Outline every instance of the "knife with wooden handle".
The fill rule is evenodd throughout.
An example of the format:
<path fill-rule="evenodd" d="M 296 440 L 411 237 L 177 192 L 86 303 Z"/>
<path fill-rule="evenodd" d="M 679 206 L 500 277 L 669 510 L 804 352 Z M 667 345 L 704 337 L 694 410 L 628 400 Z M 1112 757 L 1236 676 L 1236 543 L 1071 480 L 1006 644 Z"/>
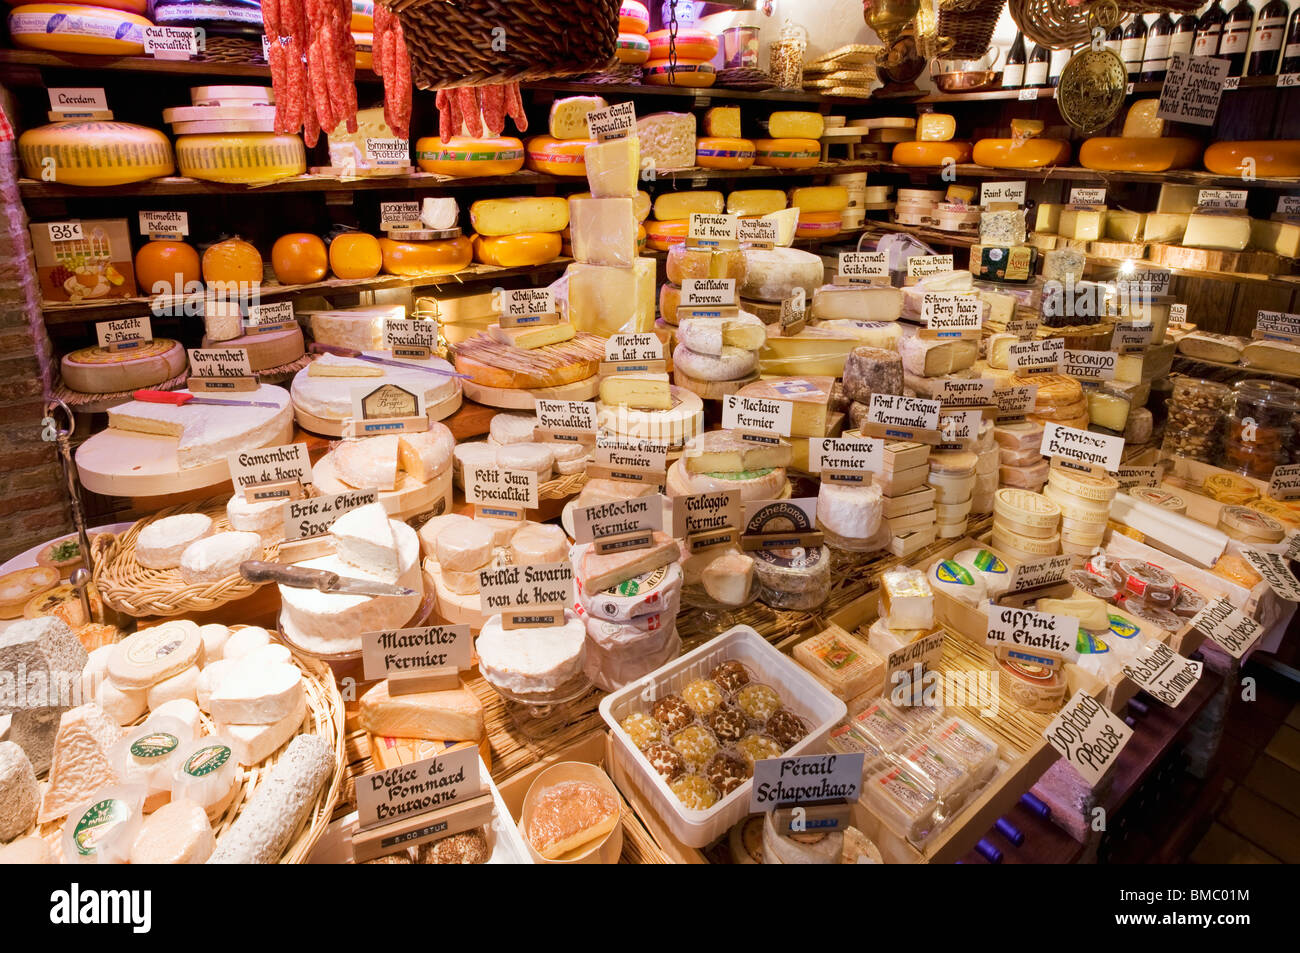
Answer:
<path fill-rule="evenodd" d="M 322 592 L 376 596 L 407 596 L 417 594 L 412 589 L 376 581 L 344 577 L 335 572 L 294 565 L 255 560 L 248 560 L 240 564 L 240 573 L 245 580 L 255 583 L 275 583 L 297 588 L 314 589 Z"/>

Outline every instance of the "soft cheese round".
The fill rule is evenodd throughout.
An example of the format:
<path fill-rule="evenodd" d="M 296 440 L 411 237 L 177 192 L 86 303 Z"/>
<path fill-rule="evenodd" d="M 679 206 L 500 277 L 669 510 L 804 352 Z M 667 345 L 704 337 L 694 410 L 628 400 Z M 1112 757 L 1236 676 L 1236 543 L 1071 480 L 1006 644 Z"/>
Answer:
<path fill-rule="evenodd" d="M 180 573 L 185 582 L 193 584 L 218 581 L 239 573 L 239 565 L 246 560 L 255 559 L 261 556 L 263 551 L 263 541 L 261 536 L 254 532 L 224 532 L 198 540 L 187 547 L 181 557 Z"/>
<path fill-rule="evenodd" d="M 736 318 L 690 318 L 680 322 L 675 333 L 678 344 L 698 354 L 707 355 L 722 355 L 724 346 L 724 328 L 729 326 L 744 325 L 765 331 L 765 326 L 759 317 L 742 310 Z"/>
<path fill-rule="evenodd" d="M 816 512 L 818 522 L 822 527 L 839 536 L 859 540 L 869 540 L 879 531 L 883 508 L 881 488 L 877 485 L 855 486 L 823 482 L 818 493 Z"/>
<path fill-rule="evenodd" d="M 491 438 L 501 445 L 532 442 L 535 428 L 539 425 L 538 417 L 531 414 L 498 413 L 490 420 L 489 431 Z"/>
<path fill-rule="evenodd" d="M 310 366 L 297 372 L 291 385 L 291 394 L 294 407 L 316 417 L 329 420 L 343 420 L 353 416 L 352 392 L 356 384 L 361 383 L 377 387 L 387 382 L 425 395 L 426 406 L 431 407 L 454 396 L 460 389 L 459 378 L 417 369 L 421 367 L 435 368 L 450 374 L 454 371 L 449 362 L 436 358 L 419 362 L 403 362 L 411 365 L 411 369 L 324 354 L 316 360 L 332 368 L 356 367 L 372 372 L 376 367 L 382 370 L 381 375 L 356 378 L 340 376 L 314 376 L 310 374 Z M 394 355 L 388 351 L 364 351 L 364 355 L 392 360 Z"/>
<path fill-rule="evenodd" d="M 458 524 L 447 527 L 439 533 L 435 541 L 436 558 L 442 569 L 460 572 L 474 571 L 487 565 L 491 558 L 494 541 L 492 530 L 478 522 L 472 521 L 468 524 Z"/>
<path fill-rule="evenodd" d="M 250 502 L 241 493 L 236 493 L 228 502 L 226 507 L 227 519 L 232 529 L 237 531 L 258 533 L 264 540 L 283 539 L 284 526 L 283 511 L 284 500 L 273 500 Z"/>
<path fill-rule="evenodd" d="M 197 664 L 203 646 L 199 626 L 190 620 L 177 619 L 134 633 L 116 644 L 108 660 L 107 673 L 113 685 L 122 691 L 142 690 L 176 675 Z"/>
<path fill-rule="evenodd" d="M 191 544 L 211 534 L 214 528 L 213 522 L 207 515 L 192 513 L 165 517 L 146 525 L 139 533 L 136 540 L 136 561 L 144 567 L 159 570 L 177 568 L 180 564 L 181 556 Z"/>
<path fill-rule="evenodd" d="M 464 470 L 466 466 L 494 466 L 496 462 L 496 453 L 497 447 L 482 441 L 458 444 L 454 450 L 454 479 L 457 486 L 464 487 Z"/>
<path fill-rule="evenodd" d="M 774 302 L 784 300 L 797 286 L 804 289 L 807 300 L 811 301 L 815 290 L 824 282 L 824 264 L 819 256 L 806 251 L 785 247 L 768 249 L 748 248 L 744 253 L 746 267 L 744 276 L 738 284 L 737 291 L 742 297 Z"/>
<path fill-rule="evenodd" d="M 780 497 L 786 486 L 787 480 L 785 468 L 768 468 L 730 473 L 689 473 L 679 459 L 670 465 L 667 475 L 667 488 L 669 497 L 675 497 L 731 490 L 739 490 L 742 501 L 768 500 Z"/>
<path fill-rule="evenodd" d="M 498 448 L 496 454 L 496 463 L 503 469 L 530 471 L 538 473 L 541 480 L 549 479 L 555 460 L 554 452 L 548 444 L 517 443 L 504 445 Z"/>
<path fill-rule="evenodd" d="M 475 642 L 481 672 L 486 680 L 495 686 L 517 694 L 539 694 L 554 691 L 581 672 L 585 657 L 586 627 L 574 612 L 566 610 L 564 626 L 504 630 L 500 615 L 489 617 Z"/>
<path fill-rule="evenodd" d="M 720 354 L 714 355 L 699 353 L 682 344 L 673 351 L 674 366 L 690 377 L 705 381 L 727 381 L 738 380 L 749 375 L 757 366 L 759 353 L 728 346 L 720 346 Z"/>

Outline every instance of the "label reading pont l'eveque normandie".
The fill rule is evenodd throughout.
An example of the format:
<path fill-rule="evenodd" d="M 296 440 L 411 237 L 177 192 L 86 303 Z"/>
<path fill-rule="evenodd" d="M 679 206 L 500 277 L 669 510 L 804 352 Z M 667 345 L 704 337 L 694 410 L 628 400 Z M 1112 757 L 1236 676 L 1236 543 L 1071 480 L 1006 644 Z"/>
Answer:
<path fill-rule="evenodd" d="M 791 435 L 793 412 L 793 402 L 785 400 L 735 395 L 728 395 L 723 400 L 722 429 L 727 430 L 745 431 L 787 437 Z"/>
<path fill-rule="evenodd" d="M 413 628 L 386 630 L 362 633 L 361 637 L 364 678 L 368 681 L 415 672 L 421 669 L 438 668 L 465 670 L 473 666 L 472 648 L 473 641 L 469 625 L 433 625 Z"/>
<path fill-rule="evenodd" d="M 432 811 L 478 795 L 483 787 L 479 774 L 479 751 L 473 746 L 454 750 L 425 760 L 359 776 L 355 784 L 359 830 L 365 830 Z"/>
<path fill-rule="evenodd" d="M 673 498 L 673 536 L 680 539 L 702 533 L 715 533 L 729 527 L 740 528 L 742 516 L 740 490 L 726 490 Z"/>
<path fill-rule="evenodd" d="M 502 613 L 506 610 L 523 608 L 570 607 L 574 602 L 574 579 L 572 562 L 565 561 L 556 563 L 513 565 L 479 570 L 480 590 L 480 601 L 485 615 Z"/>
<path fill-rule="evenodd" d="M 110 350 L 122 350 L 137 347 L 152 339 L 151 320 L 147 317 L 133 317 L 95 323 L 95 327 L 99 347 Z"/>
<path fill-rule="evenodd" d="M 1049 458 L 1058 457 L 1098 466 L 1111 473 L 1117 471 L 1122 461 L 1124 442 L 1123 437 L 1116 437 L 1068 427 L 1054 423 L 1047 423 L 1044 429 L 1044 434 L 1040 450 L 1042 455 Z"/>
<path fill-rule="evenodd" d="M 312 468 L 306 443 L 295 444 L 232 452 L 227 458 L 232 480 L 236 487 L 243 489 L 270 484 L 295 482 L 312 483 Z"/>
<path fill-rule="evenodd" d="M 573 513 L 574 541 L 578 543 L 589 543 L 602 538 L 645 531 L 662 530 L 664 499 L 659 493 L 611 502 L 587 507 L 575 507 Z"/>
<path fill-rule="evenodd" d="M 1279 597 L 1292 602 L 1300 602 L 1300 582 L 1290 570 L 1288 560 L 1282 554 L 1260 551 L 1242 546 L 1242 555 L 1257 571 Z"/>
<path fill-rule="evenodd" d="M 1024 649 L 1066 661 L 1074 661 L 1078 659 L 1077 642 L 1079 620 L 1074 617 L 992 604 L 987 607 L 988 626 L 985 643 L 996 648 L 1011 649 Z"/>
<path fill-rule="evenodd" d="M 286 542 L 325 535 L 334 521 L 349 511 L 378 501 L 378 490 L 371 489 L 353 491 L 286 502 L 282 507 Z"/>
<path fill-rule="evenodd" d="M 1167 645 L 1153 639 L 1148 641 L 1132 662 L 1123 665 L 1123 673 L 1149 694 L 1170 707 L 1177 707 L 1187 696 L 1195 686 L 1201 675 L 1204 666 L 1201 662 L 1190 660 L 1175 652 Z"/>
<path fill-rule="evenodd" d="M 869 423 L 890 427 L 934 431 L 938 429 L 940 412 L 942 408 L 940 401 L 918 398 L 911 398 L 898 395 L 872 394 L 867 419 Z"/>
<path fill-rule="evenodd" d="M 1133 731 L 1117 716 L 1086 691 L 1080 690 L 1061 710 L 1044 731 L 1044 737 L 1069 765 L 1075 768 L 1091 786 L 1095 787 L 1102 779 L 1133 735 Z"/>
<path fill-rule="evenodd" d="M 540 506 L 538 476 L 537 471 L 503 469 L 493 465 L 467 465 L 464 478 L 466 502 L 476 505 L 536 509 Z"/>
<path fill-rule="evenodd" d="M 1263 629 L 1257 622 L 1234 607 L 1227 597 L 1222 597 L 1208 605 L 1191 620 L 1191 626 L 1199 630 L 1235 659 L 1240 659 L 1263 634 Z"/>

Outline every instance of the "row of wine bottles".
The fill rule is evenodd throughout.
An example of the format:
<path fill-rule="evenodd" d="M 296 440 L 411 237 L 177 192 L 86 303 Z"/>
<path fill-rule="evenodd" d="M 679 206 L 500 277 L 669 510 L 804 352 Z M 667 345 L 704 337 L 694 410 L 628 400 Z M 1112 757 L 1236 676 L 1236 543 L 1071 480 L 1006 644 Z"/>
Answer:
<path fill-rule="evenodd" d="M 1189 13 L 1175 20 L 1168 11 L 1160 14 L 1149 26 L 1141 16 L 1132 17 L 1127 24 L 1117 24 L 1105 37 L 1105 45 L 1122 59 L 1130 81 L 1157 82 L 1164 79 L 1171 55 L 1214 56 L 1230 61 L 1230 76 L 1267 76 L 1300 71 L 1300 5 L 1290 17 L 1286 0 L 1268 0 L 1257 14 L 1249 0 L 1241 0 L 1229 11 L 1225 11 L 1220 0 L 1215 0 L 1198 16 Z M 1062 69 L 1074 50 L 1055 50 L 1035 44 L 1027 54 L 1024 36 L 1018 32 L 1005 59 L 1002 86 L 1009 88 L 1056 85 Z"/>

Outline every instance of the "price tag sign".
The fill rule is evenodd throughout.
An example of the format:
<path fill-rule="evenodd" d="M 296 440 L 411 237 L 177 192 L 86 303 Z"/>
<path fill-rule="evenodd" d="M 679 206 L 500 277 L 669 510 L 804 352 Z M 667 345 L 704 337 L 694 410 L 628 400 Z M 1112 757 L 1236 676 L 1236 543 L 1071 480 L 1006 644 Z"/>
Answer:
<path fill-rule="evenodd" d="M 152 340 L 151 323 L 149 317 L 137 317 L 95 323 L 98 346 L 107 350 L 124 350 L 139 346 L 143 343 Z"/>
<path fill-rule="evenodd" d="M 47 88 L 51 111 L 68 115 L 76 115 L 109 111 L 106 94 L 104 88 Z"/>
<path fill-rule="evenodd" d="M 729 395 L 724 398 L 722 425 L 723 430 L 736 430 L 785 437 L 791 436 L 793 412 L 793 402 L 785 400 L 735 395 Z"/>
<path fill-rule="evenodd" d="M 1106 188 L 1071 188 L 1069 195 L 1069 205 L 1105 205 L 1106 199 Z"/>
<path fill-rule="evenodd" d="M 942 442 L 936 449 L 942 450 L 951 449 L 965 449 L 977 442 L 983 417 L 983 410 L 976 409 L 972 410 L 944 410 L 940 412 L 939 427 Z"/>
<path fill-rule="evenodd" d="M 1291 464 L 1276 467 L 1272 472 L 1267 492 L 1268 496 L 1273 499 L 1283 501 L 1300 499 L 1300 464 Z"/>
<path fill-rule="evenodd" d="M 47 226 L 49 237 L 52 242 L 79 241 L 85 239 L 81 221 L 70 222 L 48 223 Z"/>
<path fill-rule="evenodd" d="M 1054 749 L 1094 787 L 1099 783 L 1133 735 L 1133 731 L 1117 716 L 1088 693 L 1080 690 L 1061 710 L 1044 731 L 1044 736 Z"/>
<path fill-rule="evenodd" d="M 886 670 L 883 684 L 892 688 L 900 683 L 896 675 L 901 672 L 911 672 L 910 683 L 915 686 L 920 684 L 920 675 L 940 662 L 944 641 L 944 632 L 940 630 L 901 647 L 888 655 L 886 659 Z"/>
<path fill-rule="evenodd" d="M 557 314 L 554 291 L 549 288 L 504 289 L 498 293 L 498 312 L 502 318 L 519 319 L 536 316 Z M 512 326 L 523 326 L 523 320 L 516 320 Z"/>
<path fill-rule="evenodd" d="M 227 458 L 234 485 L 246 491 L 254 487 L 274 484 L 298 482 L 303 484 L 312 482 L 312 468 L 306 443 L 297 443 L 288 445 L 231 452 Z"/>
<path fill-rule="evenodd" d="M 840 252 L 838 258 L 838 275 L 850 282 L 870 283 L 872 278 L 889 277 L 888 264 L 888 252 Z"/>
<path fill-rule="evenodd" d="M 728 490 L 673 498 L 673 535 L 679 539 L 700 534 L 715 533 L 729 527 L 740 528 L 742 517 L 740 490 Z"/>
<path fill-rule="evenodd" d="M 1065 350 L 1063 338 L 1050 338 L 1041 340 L 1019 341 L 1008 346 L 1008 368 L 1011 374 L 1058 373 L 1062 372 Z"/>
<path fill-rule="evenodd" d="M 382 138 L 366 137 L 364 143 L 364 151 L 367 159 L 379 166 L 403 167 L 410 164 L 410 143 L 408 139 L 396 138 Z"/>
<path fill-rule="evenodd" d="M 830 754 L 764 759 L 755 762 L 749 813 L 763 813 L 782 807 L 819 804 L 830 801 L 850 803 L 857 800 L 860 794 L 865 755 L 861 752 L 853 754 Z"/>
<path fill-rule="evenodd" d="M 1018 316 L 1006 321 L 1006 333 L 1015 335 L 1022 341 L 1033 339 L 1040 325 L 1039 317 L 1032 315 Z"/>
<path fill-rule="evenodd" d="M 1240 88 L 1240 76 L 1229 76 L 1225 82 L 1224 89 L 1226 91 L 1236 90 Z"/>
<path fill-rule="evenodd" d="M 1024 203 L 1028 184 L 1024 181 L 1007 181 L 1005 182 L 987 182 L 981 183 L 980 196 L 980 204 L 985 206 L 995 203 L 1006 203 L 1020 205 Z"/>
<path fill-rule="evenodd" d="M 1245 209 L 1248 194 L 1247 190 L 1205 189 L 1198 191 L 1197 206 L 1203 209 Z"/>
<path fill-rule="evenodd" d="M 1278 75 L 1276 86 L 1279 88 L 1288 88 L 1300 86 L 1300 73 L 1287 73 Z"/>
<path fill-rule="evenodd" d="M 1291 571 L 1287 558 L 1280 554 L 1271 552 L 1264 552 L 1244 547 L 1241 554 L 1259 573 L 1277 595 L 1283 599 L 1293 602 L 1300 602 L 1300 582 Z"/>
<path fill-rule="evenodd" d="M 417 762 L 363 775 L 356 780 L 355 789 L 359 829 L 364 830 L 412 817 L 455 804 L 478 795 L 483 788 L 479 773 L 479 753 L 476 747 L 466 747 Z"/>
<path fill-rule="evenodd" d="M 535 412 L 539 421 L 539 429 L 556 432 L 594 432 L 597 428 L 597 404 L 592 401 L 551 400 L 538 398 L 535 402 Z"/>
<path fill-rule="evenodd" d="M 1039 87 L 1024 87 L 1019 90 L 1018 100 L 1023 102 L 1028 101 L 1035 101 L 1038 99 Z"/>
<path fill-rule="evenodd" d="M 1186 304 L 1176 303 L 1170 305 L 1169 324 L 1186 323 L 1188 312 L 1188 308 Z"/>
<path fill-rule="evenodd" d="M 352 491 L 286 502 L 282 507 L 286 542 L 317 537 L 327 534 L 332 523 L 339 517 L 352 510 L 378 501 L 378 491 L 374 489 Z"/>
<path fill-rule="evenodd" d="M 1222 597 L 1208 605 L 1192 619 L 1190 624 L 1234 658 L 1241 659 L 1250 648 L 1263 634 L 1263 630 L 1257 622 L 1234 607 L 1227 597 Z"/>
<path fill-rule="evenodd" d="M 1014 592 L 1054 585 L 1064 581 L 1072 565 L 1072 557 L 1068 555 L 1057 555 L 1018 564 L 1012 572 L 1009 592 Z"/>
<path fill-rule="evenodd" d="M 465 670 L 473 666 L 472 650 L 473 641 L 469 625 L 432 625 L 414 628 L 395 629 L 363 633 L 361 637 L 364 679 L 368 681 L 401 676 L 423 669 Z"/>
<path fill-rule="evenodd" d="M 139 230 L 141 235 L 154 239 L 179 239 L 189 234 L 188 213 L 184 211 L 168 210 L 164 211 L 139 211 Z"/>
<path fill-rule="evenodd" d="M 403 202 L 380 202 L 380 222 L 382 228 L 387 229 L 409 228 L 420 224 L 421 206 L 419 202 Z"/>
<path fill-rule="evenodd" d="M 1207 126 L 1213 125 L 1222 93 L 1231 70 L 1231 61 L 1215 57 L 1189 57 L 1183 54 L 1175 53 L 1170 56 L 1167 73 L 1160 94 L 1157 117 L 1165 120 Z"/>
<path fill-rule="evenodd" d="M 978 297 L 971 295 L 926 292 L 923 296 L 921 314 L 925 327 L 935 332 L 947 332 L 978 331 L 982 326 L 982 303 Z"/>
<path fill-rule="evenodd" d="M 1295 314 L 1262 310 L 1257 313 L 1257 319 L 1254 337 L 1275 338 L 1285 340 L 1300 339 L 1300 314 Z"/>
<path fill-rule="evenodd" d="M 667 445 L 652 443 L 648 441 L 608 440 L 598 435 L 592 464 L 588 474 L 599 472 L 611 479 L 660 484 L 667 469 Z"/>
<path fill-rule="evenodd" d="M 1025 650 L 1036 654 L 1043 653 L 1060 660 L 1073 661 L 1078 659 L 1077 642 L 1079 620 L 1075 617 L 1040 612 L 1019 608 L 989 604 L 987 608 L 988 626 L 985 643 L 996 648 Z"/>
<path fill-rule="evenodd" d="M 631 100 L 587 113 L 586 120 L 590 139 L 600 142 L 626 138 L 635 133 L 636 125 L 635 105 Z"/>
<path fill-rule="evenodd" d="M 1177 707 L 1193 689 L 1201 676 L 1204 664 L 1186 658 L 1175 652 L 1167 645 L 1154 639 L 1148 641 L 1131 663 L 1124 665 L 1123 670 L 1125 675 L 1158 700 L 1170 707 Z"/>
<path fill-rule="evenodd" d="M 1111 341 L 1111 347 L 1114 352 L 1127 354 L 1140 352 L 1146 349 L 1150 344 L 1154 334 L 1154 328 L 1150 322 L 1122 322 L 1115 325 Z"/>
<path fill-rule="evenodd" d="M 1121 464 L 1124 445 L 1123 438 L 1067 427 L 1054 423 L 1047 423 L 1045 427 L 1041 450 L 1043 456 L 1051 458 L 1056 457 L 1079 462 L 1092 466 L 1099 466 L 1111 473 L 1117 471 Z"/>
<path fill-rule="evenodd" d="M 291 324 L 296 320 L 291 300 L 264 304 L 250 305 L 243 323 L 246 329 L 270 329 L 281 328 Z"/>
<path fill-rule="evenodd" d="M 906 274 L 908 278 L 918 279 L 945 272 L 954 270 L 954 255 L 916 255 L 907 259 Z"/>
<path fill-rule="evenodd" d="M 743 217 L 738 223 L 738 241 L 759 248 L 770 248 L 775 246 L 779 239 L 779 230 L 776 222 L 770 219 L 764 218 L 751 219 Z"/>
<path fill-rule="evenodd" d="M 857 477 L 852 480 L 837 479 L 828 482 L 847 482 L 865 486 L 870 483 L 870 474 L 882 472 L 883 466 L 883 440 L 871 438 L 813 438 L 810 444 L 810 468 L 812 472 L 827 475 L 843 475 Z"/>
<path fill-rule="evenodd" d="M 436 321 L 424 320 L 394 319 L 390 318 L 385 321 L 385 347 L 396 357 L 411 359 L 427 359 L 432 355 L 437 345 L 438 326 Z"/>
<path fill-rule="evenodd" d="M 736 279 L 708 278 L 699 279 L 689 278 L 682 281 L 680 303 L 682 307 L 695 308 L 709 308 L 720 309 L 735 307 L 736 297 Z"/>
<path fill-rule="evenodd" d="M 605 538 L 663 530 L 664 497 L 658 493 L 644 496 L 586 507 L 575 507 L 573 511 L 574 540 L 578 543 L 591 543 Z"/>
<path fill-rule="evenodd" d="M 968 379 L 942 379 L 940 388 L 936 395 L 943 408 L 974 407 L 981 407 L 993 404 L 996 382 L 991 378 L 972 378 Z"/>
<path fill-rule="evenodd" d="M 166 26 L 144 26 L 144 54 L 160 59 L 173 60 L 188 60 L 199 54 L 202 48 L 201 31 L 194 28 Z"/>
<path fill-rule="evenodd" d="M 605 360 L 611 363 L 629 362 L 660 361 L 664 359 L 662 340 L 655 333 L 635 333 L 633 334 L 617 334 L 607 340 Z"/>
<path fill-rule="evenodd" d="M 920 398 L 911 398 L 899 395 L 872 394 L 867 418 L 868 422 L 887 427 L 897 427 L 920 430 L 936 431 L 939 426 L 939 417 L 942 407 L 940 401 Z"/>
<path fill-rule="evenodd" d="M 1276 213 L 1286 216 L 1291 216 L 1300 215 L 1300 196 L 1296 195 L 1285 195 L 1279 196 L 1276 208 Z"/>
<path fill-rule="evenodd" d="M 467 503 L 502 509 L 537 509 L 540 504 L 539 498 L 538 475 L 537 471 L 501 469 L 493 465 L 468 465 L 465 474 L 465 495 Z"/>
<path fill-rule="evenodd" d="M 1162 473 L 1161 468 L 1157 466 L 1125 466 L 1119 468 L 1115 475 L 1121 490 L 1126 490 L 1134 488 L 1154 488 L 1160 485 Z"/>
<path fill-rule="evenodd" d="M 687 240 L 689 244 L 702 247 L 719 247 L 735 245 L 738 241 L 738 217 L 734 215 L 693 213 L 689 216 Z"/>
<path fill-rule="evenodd" d="M 1111 351 L 1068 350 L 1064 350 L 1064 373 L 1074 377 L 1093 381 L 1112 380 L 1115 376 L 1119 356 Z"/>
<path fill-rule="evenodd" d="M 567 560 L 555 563 L 515 565 L 479 570 L 480 600 L 485 615 L 521 609 L 568 608 L 574 604 L 574 580 L 572 563 Z"/>
<path fill-rule="evenodd" d="M 994 389 L 994 402 L 997 408 L 997 420 L 1004 420 L 1022 417 L 1036 410 L 1036 397 L 1037 387 L 1033 385 L 1020 385 L 1010 387 Z"/>

